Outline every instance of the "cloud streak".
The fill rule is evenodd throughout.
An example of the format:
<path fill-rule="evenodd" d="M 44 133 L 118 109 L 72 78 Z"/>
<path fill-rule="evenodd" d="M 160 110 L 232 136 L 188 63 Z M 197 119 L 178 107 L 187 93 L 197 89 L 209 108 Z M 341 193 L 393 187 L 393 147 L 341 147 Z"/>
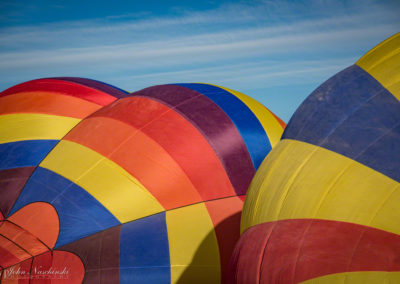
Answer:
<path fill-rule="evenodd" d="M 177 66 L 208 63 L 217 61 L 250 59 L 256 57 L 264 57 L 281 56 L 283 61 L 286 54 L 290 55 L 313 52 L 335 52 L 339 49 L 352 49 L 355 41 L 356 43 L 369 41 L 371 37 L 375 38 L 379 37 L 390 29 L 390 25 L 375 26 L 373 31 L 365 27 L 359 27 L 343 30 L 327 32 L 297 32 L 286 34 L 279 33 L 272 35 L 268 32 L 270 28 L 249 30 L 245 33 L 241 31 L 226 32 L 224 38 L 217 34 L 211 34 L 182 37 L 177 39 L 157 40 L 139 43 L 134 43 L 118 45 L 106 45 L 93 47 L 64 48 L 49 50 L 28 50 L 13 52 L 6 52 L 0 53 L 0 72 L 4 72 L 24 68 L 54 68 L 61 65 L 66 66 L 79 66 L 84 69 L 93 66 L 105 65 L 118 67 L 131 66 L 130 68 L 149 68 L 167 66 Z M 262 34 L 270 35 L 262 37 Z"/>
<path fill-rule="evenodd" d="M 313 1 L 295 2 L 281 1 L 258 1 L 250 4 L 227 4 L 213 10 L 203 11 L 183 11 L 167 17 L 154 17 L 147 15 L 116 15 L 103 19 L 52 23 L 30 26 L 0 28 L 0 88 L 4 89 L 19 82 L 39 77 L 70 75 L 96 78 L 129 90 L 141 89 L 146 84 L 191 81 L 202 81 L 226 85 L 246 93 L 256 89 L 264 89 L 267 94 L 269 86 L 282 86 L 288 82 L 300 84 L 308 83 L 316 85 L 342 68 L 351 64 L 366 51 L 399 29 L 398 13 L 395 9 L 371 0 L 359 5 L 357 1 Z M 255 98 L 263 101 L 263 96 Z M 307 16 L 298 17 L 299 13 Z"/>
<path fill-rule="evenodd" d="M 268 1 L 255 6 L 249 5 L 230 5 L 214 10 L 202 12 L 188 12 L 179 16 L 169 17 L 127 19 L 126 21 L 109 21 L 101 19 L 43 24 L 38 26 L 0 28 L 0 35 L 2 39 L 1 49 L 22 44 L 28 44 L 35 50 L 35 44 L 40 43 L 42 48 L 46 48 L 46 45 L 65 47 L 81 46 L 81 40 L 88 46 L 108 43 L 112 45 L 124 42 L 150 41 L 155 38 L 164 39 L 171 37 L 177 37 L 208 34 L 212 30 L 211 35 L 224 37 L 227 32 L 230 36 L 236 32 L 238 37 L 248 32 L 257 33 L 263 36 L 274 35 L 278 33 L 295 33 L 300 31 L 307 32 L 318 30 L 330 31 L 340 29 L 346 29 L 350 27 L 368 27 L 372 28 L 377 24 L 393 24 L 393 20 L 398 18 L 397 11 L 388 9 L 371 1 L 365 1 L 362 6 L 370 6 L 368 10 L 362 13 L 350 5 L 348 13 L 337 16 L 333 13 L 309 19 L 298 19 L 294 20 L 287 16 L 289 24 L 282 20 L 278 22 L 272 20 L 277 10 L 276 5 L 269 4 Z M 290 14 L 300 9 L 303 5 L 295 5 L 289 2 L 277 1 L 292 7 L 285 10 L 293 10 Z M 312 1 L 309 3 L 319 3 L 322 1 Z M 329 4 L 333 1 L 323 1 Z"/>

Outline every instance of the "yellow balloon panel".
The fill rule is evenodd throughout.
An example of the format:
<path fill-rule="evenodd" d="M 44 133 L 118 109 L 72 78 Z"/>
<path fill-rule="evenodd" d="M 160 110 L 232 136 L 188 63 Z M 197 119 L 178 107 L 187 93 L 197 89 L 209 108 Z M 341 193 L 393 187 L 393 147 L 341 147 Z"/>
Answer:
<path fill-rule="evenodd" d="M 364 272 L 351 272 L 332 274 L 302 282 L 300 283 L 307 284 L 328 284 L 332 283 L 355 284 L 395 284 L 400 283 L 400 272 L 371 271 L 366 271 Z"/>
<path fill-rule="evenodd" d="M 204 203 L 200 203 L 172 210 L 166 211 L 166 219 L 168 231 L 168 237 L 170 253 L 171 273 L 171 283 L 220 283 L 220 268 L 218 244 L 213 224 L 206 207 Z"/>
<path fill-rule="evenodd" d="M 86 190 L 107 208 L 117 219 L 123 223 L 164 211 L 164 209 L 158 202 L 143 186 L 140 182 L 133 177 L 118 165 L 92 150 L 79 144 L 64 140 L 59 143 L 40 165 L 41 166 L 59 174 L 64 177 L 72 181 Z"/>
<path fill-rule="evenodd" d="M 262 125 L 268 137 L 272 147 L 273 147 L 279 142 L 283 132 L 284 128 L 279 122 L 277 118 L 264 106 L 262 104 L 250 97 L 241 93 L 224 87 L 218 86 L 218 87 L 227 91 L 231 93 L 240 99 L 254 113 Z"/>
<path fill-rule="evenodd" d="M 400 201 L 400 187 L 398 183 L 384 175 L 351 159 L 326 149 L 303 142 L 285 139 L 274 148 L 261 166 L 251 184 L 244 207 L 242 216 L 241 231 L 260 223 L 288 219 L 312 218 L 350 222 L 377 228 L 398 234 L 400 233 L 400 212 L 394 209 Z"/>
<path fill-rule="evenodd" d="M 80 122 L 80 119 L 60 116 L 41 114 L 27 114 L 16 114 L 0 115 L 0 143 L 4 143 L 27 140 L 37 140 L 50 139 L 59 140 L 69 132 L 74 126 Z"/>
<path fill-rule="evenodd" d="M 370 74 L 376 79 L 400 101 L 400 73 L 397 66 L 400 66 L 400 33 L 397 33 L 374 48 L 372 49 L 359 60 L 356 64 L 362 68 Z"/>

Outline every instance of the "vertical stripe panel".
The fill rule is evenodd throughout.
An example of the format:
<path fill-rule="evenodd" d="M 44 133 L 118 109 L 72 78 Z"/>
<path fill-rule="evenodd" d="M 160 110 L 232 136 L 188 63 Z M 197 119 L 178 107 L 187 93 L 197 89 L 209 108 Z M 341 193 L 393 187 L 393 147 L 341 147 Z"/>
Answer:
<path fill-rule="evenodd" d="M 155 215 L 130 222 L 122 225 L 121 232 L 120 259 L 120 275 L 121 283 L 135 283 L 139 284 L 158 283 L 163 284 L 170 283 L 170 261 L 168 237 L 166 222 L 165 217 L 165 213 L 160 213 Z"/>
<path fill-rule="evenodd" d="M 171 282 L 176 283 L 182 281 L 182 283 L 220 283 L 220 261 L 218 245 L 214 227 L 204 203 L 200 203 L 168 211 L 167 210 L 166 214 L 170 252 L 171 272 Z"/>
<path fill-rule="evenodd" d="M 204 84 L 176 84 L 194 90 L 206 96 L 216 103 L 220 107 L 221 107 L 234 123 L 242 136 L 252 159 L 254 166 L 257 169 L 265 157 L 271 149 L 271 145 L 261 123 L 248 107 L 238 98 L 227 91 L 215 86 Z M 260 135 L 260 133 L 264 133 L 266 135 Z"/>

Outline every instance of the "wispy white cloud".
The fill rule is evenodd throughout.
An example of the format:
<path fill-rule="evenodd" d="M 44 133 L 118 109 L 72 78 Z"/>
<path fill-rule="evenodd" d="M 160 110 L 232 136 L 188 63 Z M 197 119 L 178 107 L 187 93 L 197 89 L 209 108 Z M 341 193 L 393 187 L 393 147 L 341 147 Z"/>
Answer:
<path fill-rule="evenodd" d="M 51 23 L 32 26 L 0 28 L 0 89 L 5 88 L 19 82 L 40 77 L 63 75 L 89 77 L 102 80 L 128 90 L 135 90 L 149 84 L 190 81 L 201 81 L 223 84 L 243 91 L 263 88 L 268 92 L 269 86 L 281 86 L 288 82 L 317 84 L 354 61 L 374 45 L 400 30 L 397 6 L 390 6 L 371 0 L 361 3 L 354 1 L 314 0 L 310 1 L 257 1 L 250 4 L 226 4 L 214 10 L 202 11 L 177 11 L 173 16 L 155 17 L 145 13 L 115 15 L 100 19 Z"/>
<path fill-rule="evenodd" d="M 79 65 L 83 68 L 100 65 L 115 66 L 137 65 L 138 68 L 146 68 L 169 65 L 187 65 L 226 60 L 237 60 L 252 57 L 266 57 L 274 55 L 296 54 L 303 53 L 328 51 L 333 52 L 337 49 L 352 48 L 353 44 L 368 41 L 371 37 L 376 38 L 390 31 L 391 25 L 375 26 L 373 31 L 367 27 L 356 27 L 343 30 L 324 32 L 309 32 L 279 33 L 273 35 L 269 32 L 270 28 L 260 28 L 229 32 L 225 33 L 223 38 L 220 33 L 181 37 L 177 39 L 159 40 L 118 45 L 106 45 L 94 47 L 64 48 L 52 50 L 31 50 L 0 53 L 1 71 L 25 68 L 52 68 L 62 65 Z M 265 34 L 271 36 L 261 36 Z"/>
<path fill-rule="evenodd" d="M 137 82 L 137 88 L 144 88 L 151 85 L 183 82 L 206 82 L 216 84 L 229 84 L 232 88 L 245 89 L 252 89 L 248 86 L 258 86 L 262 83 L 271 86 L 279 86 L 287 83 L 286 79 L 291 77 L 293 83 L 312 83 L 317 78 L 322 80 L 346 67 L 348 63 L 356 60 L 356 58 L 346 58 L 341 60 L 333 60 L 301 61 L 281 64 L 275 61 L 264 61 L 248 63 L 244 62 L 233 64 L 228 64 L 223 66 L 205 67 L 194 67 L 187 69 L 171 71 L 151 72 L 143 74 L 138 73 L 134 75 L 130 75 L 120 76 L 120 81 Z"/>
<path fill-rule="evenodd" d="M 209 33 L 226 38 L 225 32 L 232 34 L 238 31 L 238 36 L 248 31 L 247 27 L 253 32 L 258 30 L 264 36 L 271 34 L 304 31 L 323 30 L 327 31 L 357 26 L 372 27 L 377 24 L 381 25 L 386 23 L 393 24 L 393 19 L 398 18 L 398 11 L 389 9 L 372 1 L 366 1 L 356 7 L 365 11 L 358 11 L 354 6 L 355 1 L 350 1 L 345 13 L 336 14 L 334 10 L 344 10 L 340 1 L 310 1 L 308 5 L 291 3 L 287 1 L 272 1 L 259 2 L 255 5 L 232 4 L 223 6 L 216 10 L 197 12 L 188 12 L 171 17 L 147 17 L 135 15 L 121 15 L 127 20 L 121 21 L 110 21 L 106 19 L 96 19 L 79 21 L 59 22 L 35 26 L 0 28 L 0 34 L 3 49 L 9 46 L 14 48 L 18 45 L 29 45 L 33 50 L 38 43 L 40 48 L 55 47 L 69 47 L 82 46 L 82 43 L 88 46 L 103 44 L 108 44 L 112 45 L 120 43 L 152 40 L 156 38 L 161 39 L 199 34 Z M 307 18 L 299 18 L 293 17 L 306 8 L 314 11 L 313 17 Z M 325 11 L 321 17 L 321 11 Z M 365 10 L 364 6 L 370 8 Z"/>

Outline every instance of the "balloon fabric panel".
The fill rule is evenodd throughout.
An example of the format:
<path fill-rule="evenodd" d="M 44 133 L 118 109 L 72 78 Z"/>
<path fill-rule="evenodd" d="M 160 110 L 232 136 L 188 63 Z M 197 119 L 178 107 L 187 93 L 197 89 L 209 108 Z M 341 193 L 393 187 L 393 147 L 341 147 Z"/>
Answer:
<path fill-rule="evenodd" d="M 205 96 L 193 90 L 181 86 L 173 85 L 162 85 L 148 88 L 135 92 L 135 96 L 141 96 L 151 98 L 171 107 L 185 117 L 202 133 L 209 143 L 222 163 L 235 189 L 236 194 L 240 195 L 247 191 L 247 188 L 255 171 L 248 151 L 244 142 L 234 124 L 227 114 L 211 100 Z"/>
<path fill-rule="evenodd" d="M 41 114 L 11 114 L 0 116 L 0 125 L 5 127 L 0 128 L 3 136 L 0 140 L 0 143 L 3 143 L 26 140 L 37 140 L 41 139 L 54 140 L 59 140 L 79 122 L 79 119 Z"/>
<path fill-rule="evenodd" d="M 207 200 L 227 196 L 233 196 L 235 192 L 225 171 L 220 161 L 211 147 L 203 136 L 194 126 L 178 113 L 156 101 L 140 97 L 130 97 L 132 98 L 122 99 L 111 105 L 95 113 L 92 117 L 107 117 L 120 120 L 130 125 L 139 130 L 160 144 L 179 165 L 196 188 L 203 200 Z M 209 177 L 206 179 L 202 178 L 205 176 Z M 132 108 L 136 111 L 132 113 Z"/>
<path fill-rule="evenodd" d="M 251 284 L 260 283 L 297 283 L 328 274 L 356 271 L 399 271 L 400 263 L 396 260 L 400 251 L 400 236 L 380 230 L 369 227 L 343 222 L 313 219 L 291 219 L 268 223 L 263 223 L 252 227 L 243 234 L 237 246 L 242 249 L 236 250 L 232 260 L 233 265 L 239 266 L 246 272 L 238 275 L 230 282 Z M 260 255 L 255 254 L 251 249 L 255 249 Z M 254 262 L 253 257 L 258 257 Z M 235 277 L 234 273 L 229 277 Z"/>
<path fill-rule="evenodd" d="M 223 109 L 233 122 L 239 131 L 249 151 L 255 169 L 257 169 L 266 155 L 271 149 L 271 145 L 266 135 L 253 135 L 256 133 L 260 133 L 264 132 L 263 128 L 260 122 L 257 118 L 243 102 L 239 100 L 236 96 L 232 96 L 229 92 L 215 86 L 204 84 L 179 84 L 179 85 L 199 92 L 206 96 L 213 101 L 220 107 Z"/>
<path fill-rule="evenodd" d="M 136 221 L 123 224 L 121 228 L 120 266 L 121 274 L 121 283 L 169 283 L 171 278 L 170 265 L 170 255 L 168 239 L 168 233 L 166 221 L 166 213 L 162 212 Z"/>
<path fill-rule="evenodd" d="M 163 211 L 164 209 L 152 195 L 133 177 L 128 174 L 123 168 L 96 152 L 88 148 L 76 143 L 66 140 L 62 140 L 55 148 L 43 161 L 40 165 L 45 168 L 57 173 L 85 189 L 88 192 L 102 204 L 121 222 L 126 222 Z M 115 197 L 114 192 L 118 190 L 119 195 Z"/>
<path fill-rule="evenodd" d="M 290 120 L 281 140 L 264 160 L 252 181 L 247 195 L 242 213 L 241 227 L 242 235 L 231 259 L 230 283 L 375 283 L 379 282 L 398 283 L 400 264 L 398 259 L 400 240 L 399 204 L 400 200 L 399 170 L 400 152 L 400 109 L 398 88 L 400 84 L 399 68 L 400 34 L 396 34 L 374 48 L 355 64 L 335 75 L 315 90 L 301 105 Z"/>
<path fill-rule="evenodd" d="M 56 208 L 60 221 L 60 235 L 57 242 L 56 247 L 67 243 L 75 239 L 81 238 L 94 233 L 119 224 L 118 220 L 93 197 L 77 185 L 57 174 L 44 168 L 38 167 L 29 180 L 19 198 L 15 204 L 10 214 L 12 214 L 24 206 L 33 202 L 47 202 L 51 204 Z"/>
<path fill-rule="evenodd" d="M 203 200 L 186 174 L 180 166 L 167 151 L 147 135 L 141 131 L 129 125 L 111 118 L 101 117 L 93 117 L 84 121 L 65 137 L 66 140 L 75 142 L 85 146 L 103 155 L 124 168 L 130 174 L 138 180 L 157 200 L 166 209 L 174 208 L 184 205 L 199 202 Z M 114 134 L 111 140 L 108 134 L 111 130 Z M 89 131 L 94 128 L 100 130 L 93 133 Z M 171 188 L 177 195 L 171 193 Z M 153 159 L 157 155 L 157 162 Z"/>
<path fill-rule="evenodd" d="M 283 135 L 283 139 L 295 139 L 323 147 L 358 161 L 399 181 L 400 175 L 396 164 L 400 159 L 400 137 L 395 134 L 399 132 L 400 112 L 400 102 L 372 77 L 358 66 L 354 65 L 330 79 L 312 93 L 293 116 Z M 385 147 L 390 143 L 392 147 Z"/>
<path fill-rule="evenodd" d="M 6 217 L 11 209 L 11 208 L 20 194 L 25 184 L 34 171 L 35 167 L 20 167 L 11 169 L 4 170 L 0 170 L 0 189 L 1 187 L 0 196 L 0 217 L 3 213 Z"/>
<path fill-rule="evenodd" d="M 253 179 L 252 187 L 259 189 L 248 193 L 243 211 L 241 227 L 242 232 L 251 226 L 265 222 L 288 219 L 308 218 L 327 219 L 350 222 L 371 226 L 395 233 L 400 235 L 400 212 L 393 210 L 400 199 L 400 188 L 398 183 L 384 175 L 351 159 L 320 147 L 303 142 L 285 139 L 279 143 L 275 149 L 266 159 Z M 285 166 L 285 172 L 280 171 Z M 274 176 L 274 179 L 264 177 Z"/>
<path fill-rule="evenodd" d="M 400 49 L 398 48 L 400 44 L 400 33 L 398 33 L 393 36 L 389 38 L 371 50 L 362 57 L 356 64 L 362 68 L 374 77 L 378 81 L 394 96 L 400 101 L 400 75 L 398 71 L 398 67 L 400 64 Z"/>
<path fill-rule="evenodd" d="M 24 269 L 32 283 L 40 283 L 35 269 L 41 267 L 58 270 L 63 262 L 71 272 L 70 279 L 59 279 L 71 283 L 89 282 L 124 283 L 158 283 L 203 281 L 211 283 L 225 281 L 228 259 L 239 234 L 239 216 L 247 187 L 255 170 L 250 153 L 259 160 L 263 159 L 270 147 L 269 137 L 279 137 L 284 125 L 265 108 L 242 94 L 220 87 L 203 84 L 199 90 L 177 85 L 156 86 L 128 95 L 124 91 L 94 80 L 65 77 L 33 80 L 8 89 L 0 94 L 0 128 L 5 127 L 3 133 L 10 133 L 0 137 L 3 159 L 0 175 L 4 190 L 0 194 L 0 207 L 7 236 L 13 236 L 17 229 L 9 222 L 19 216 L 30 222 L 22 224 L 24 230 L 44 228 L 35 214 L 27 213 L 31 205 L 43 214 L 46 210 L 39 204 L 45 204 L 57 214 L 58 225 L 51 225 L 58 237 L 44 247 L 37 240 L 47 238 L 35 230 L 33 234 L 22 233 L 14 243 L 1 242 L 0 249 L 9 256 L 8 268 L 2 269 L 3 276 L 17 269 Z M 251 135 L 244 139 L 238 128 L 248 118 L 254 126 Z M 263 143 L 254 151 L 244 142 L 250 138 Z M 15 244 L 23 244 L 30 254 L 18 249 Z M 229 103 L 223 103 L 218 96 L 223 96 Z M 267 133 L 269 123 L 272 130 Z"/>
<path fill-rule="evenodd" d="M 95 80 L 91 79 L 75 77 L 55 77 L 53 78 L 48 78 L 51 79 L 60 80 L 65 81 L 72 82 L 89 87 L 90 88 L 95 89 L 102 92 L 106 94 L 112 95 L 114 97 L 118 99 L 126 97 L 130 94 L 126 91 L 109 84 Z"/>
<path fill-rule="evenodd" d="M 50 115 L 55 115 L 82 119 L 102 107 L 100 105 L 75 97 L 67 95 L 55 95 L 48 91 L 43 91 L 39 92 L 35 91 L 30 92 L 22 92 L 11 95 L 0 97 L 0 114 L 27 113 L 27 114 L 38 113 Z"/>
<path fill-rule="evenodd" d="M 262 125 L 270 143 L 273 148 L 279 141 L 286 125 L 283 121 L 267 108 L 263 105 L 254 99 L 248 96 L 237 91 L 233 90 L 220 86 L 216 86 L 229 92 L 233 94 L 245 104 L 254 114 Z"/>
<path fill-rule="evenodd" d="M 2 97 L 19 93 L 34 92 L 50 92 L 56 95 L 65 95 L 79 98 L 86 101 L 94 103 L 101 106 L 105 106 L 116 100 L 116 97 L 110 94 L 79 84 L 62 80 L 54 79 L 39 79 L 37 80 L 29 81 L 15 86 L 8 89 L 0 93 L 0 97 Z"/>
<path fill-rule="evenodd" d="M 27 141 L 22 141 L 0 144 L 0 170 L 22 167 L 27 167 L 34 166 L 38 165 L 49 152 L 55 147 L 59 140 L 29 140 Z"/>

